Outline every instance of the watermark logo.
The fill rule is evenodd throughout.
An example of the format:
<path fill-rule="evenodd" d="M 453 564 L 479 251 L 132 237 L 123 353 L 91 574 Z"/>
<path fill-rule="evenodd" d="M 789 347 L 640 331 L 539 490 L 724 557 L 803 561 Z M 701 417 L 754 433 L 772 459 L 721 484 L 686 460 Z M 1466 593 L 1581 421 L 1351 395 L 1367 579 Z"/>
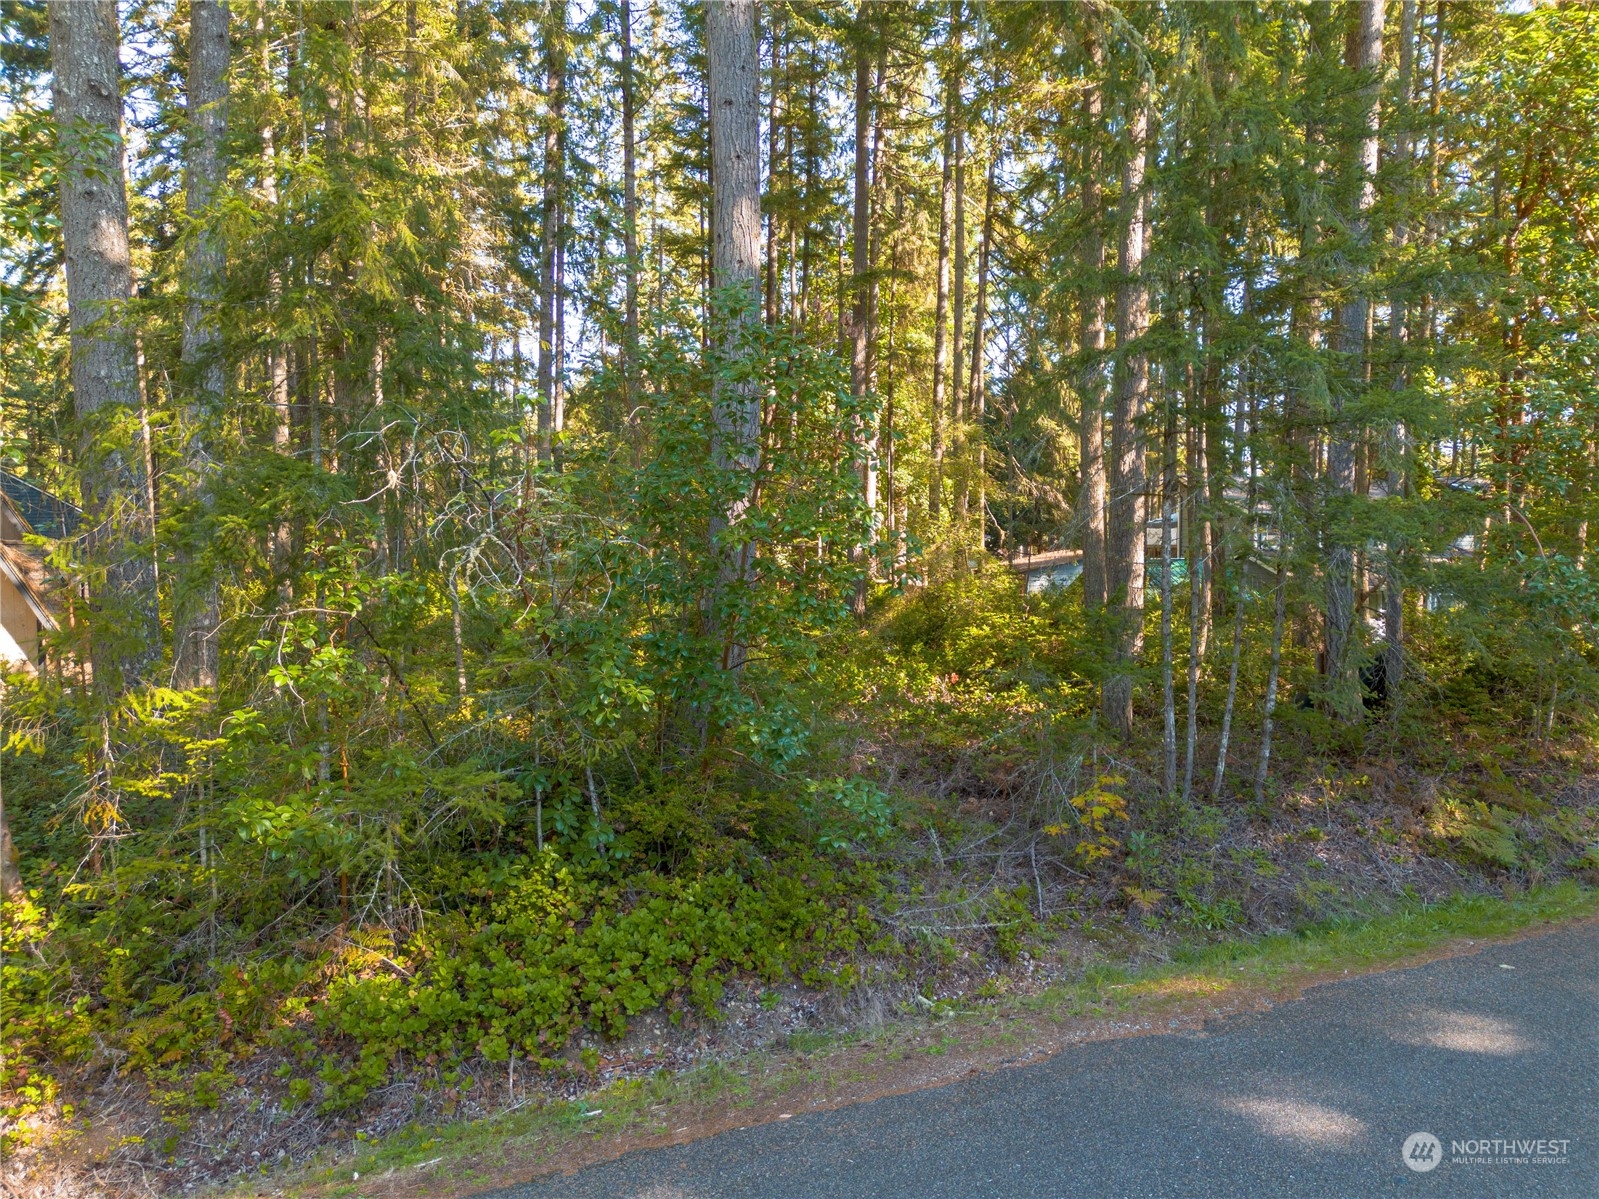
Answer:
<path fill-rule="evenodd" d="M 1427 1132 L 1417 1132 L 1412 1134 L 1404 1141 L 1401 1152 L 1404 1163 L 1413 1172 L 1429 1172 L 1439 1165 L 1442 1157 L 1440 1140 L 1432 1134 Z"/>
<path fill-rule="evenodd" d="M 1430 1132 L 1414 1132 L 1403 1141 L 1400 1158 L 1409 1170 L 1419 1173 L 1430 1172 L 1446 1162 L 1452 1167 L 1467 1166 L 1486 1166 L 1490 1167 L 1566 1165 L 1570 1163 L 1570 1139 L 1527 1139 L 1504 1137 L 1476 1137 L 1449 1140 L 1447 1155 L 1441 1140 Z"/>
<path fill-rule="evenodd" d="M 1464 1140 L 1450 1140 L 1450 1164 L 1499 1166 L 1508 1165 L 1569 1165 L 1569 1139 L 1529 1139 L 1494 1137 L 1476 1137 Z"/>

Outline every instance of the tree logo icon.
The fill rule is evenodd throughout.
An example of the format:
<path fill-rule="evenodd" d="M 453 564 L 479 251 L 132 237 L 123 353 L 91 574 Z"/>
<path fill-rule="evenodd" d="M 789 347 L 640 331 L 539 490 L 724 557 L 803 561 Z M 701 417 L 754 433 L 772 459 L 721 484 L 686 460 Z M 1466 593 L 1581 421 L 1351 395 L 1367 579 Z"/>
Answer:
<path fill-rule="evenodd" d="M 1410 1135 L 1405 1141 L 1402 1148 L 1402 1158 L 1406 1167 L 1415 1172 L 1428 1172 L 1437 1167 L 1441 1159 L 1441 1145 L 1437 1137 L 1427 1132 L 1417 1132 Z"/>

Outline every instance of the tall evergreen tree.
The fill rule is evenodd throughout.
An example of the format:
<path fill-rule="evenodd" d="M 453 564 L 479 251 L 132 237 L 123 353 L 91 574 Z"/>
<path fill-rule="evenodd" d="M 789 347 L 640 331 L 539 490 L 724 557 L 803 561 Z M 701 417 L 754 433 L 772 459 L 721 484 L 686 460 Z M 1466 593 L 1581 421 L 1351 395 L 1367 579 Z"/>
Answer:
<path fill-rule="evenodd" d="M 78 448 L 83 504 L 91 525 L 90 551 L 105 577 L 94 589 L 106 619 L 95 622 L 93 658 L 98 683 L 113 694 L 120 684 L 138 680 L 160 647 L 149 542 L 154 533 L 142 508 L 148 481 L 142 436 L 128 436 L 128 419 L 140 409 L 140 383 L 135 331 L 128 309 L 134 293 L 125 177 L 119 27 L 115 0 L 51 0 L 49 18 L 54 107 L 62 168 L 59 172 L 61 228 L 72 344 L 70 357 L 74 406 L 83 431 Z"/>

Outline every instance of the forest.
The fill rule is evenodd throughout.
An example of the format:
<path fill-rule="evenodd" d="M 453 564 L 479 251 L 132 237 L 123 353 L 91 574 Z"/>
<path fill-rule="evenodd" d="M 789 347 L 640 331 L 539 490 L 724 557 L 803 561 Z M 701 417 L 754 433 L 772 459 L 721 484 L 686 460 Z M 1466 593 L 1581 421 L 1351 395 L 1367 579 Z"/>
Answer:
<path fill-rule="evenodd" d="M 515 1101 L 518 1086 L 567 1095 L 628 1068 L 618 1047 L 641 1016 L 712 1031 L 738 996 L 832 995 L 833 1010 L 980 1002 L 1115 956 L 1287 929 L 1366 905 L 1599 880 L 1599 595 L 1585 569 L 1599 504 L 1599 10 L 1588 4 L 1451 0 L 1081 0 L 5 0 L 0 5 L 0 464 L 6 628 L 0 739 L 0 1128 L 14 1185 L 114 1106 L 130 1130 L 95 1168 L 157 1192 L 304 1157 L 325 1141 Z"/>

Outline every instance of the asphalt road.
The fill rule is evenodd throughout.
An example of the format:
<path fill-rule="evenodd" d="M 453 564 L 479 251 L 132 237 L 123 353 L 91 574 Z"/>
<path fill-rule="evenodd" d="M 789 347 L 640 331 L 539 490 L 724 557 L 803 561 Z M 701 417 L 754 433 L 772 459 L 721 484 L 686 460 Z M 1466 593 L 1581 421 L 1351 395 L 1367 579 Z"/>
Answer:
<path fill-rule="evenodd" d="M 1040 1064 L 996 1071 L 952 1084 L 728 1133 L 669 1149 L 642 1151 L 575 1173 L 497 1192 L 494 1199 L 721 1199 L 842 1199 L 1193 1197 L 1197 1199 L 1414 1196 L 1599 1197 L 1599 927 L 1589 925 L 1428 964 L 1312 988 L 1300 1001 L 1215 1023 L 1203 1033 L 1147 1036 L 1073 1047 Z M 1422 1173 L 1406 1167 L 1401 1147 L 1417 1131 L 1439 1140 L 1438 1165 Z M 1555 1162 L 1533 1162 L 1536 1152 L 1454 1142 L 1544 1140 Z"/>

